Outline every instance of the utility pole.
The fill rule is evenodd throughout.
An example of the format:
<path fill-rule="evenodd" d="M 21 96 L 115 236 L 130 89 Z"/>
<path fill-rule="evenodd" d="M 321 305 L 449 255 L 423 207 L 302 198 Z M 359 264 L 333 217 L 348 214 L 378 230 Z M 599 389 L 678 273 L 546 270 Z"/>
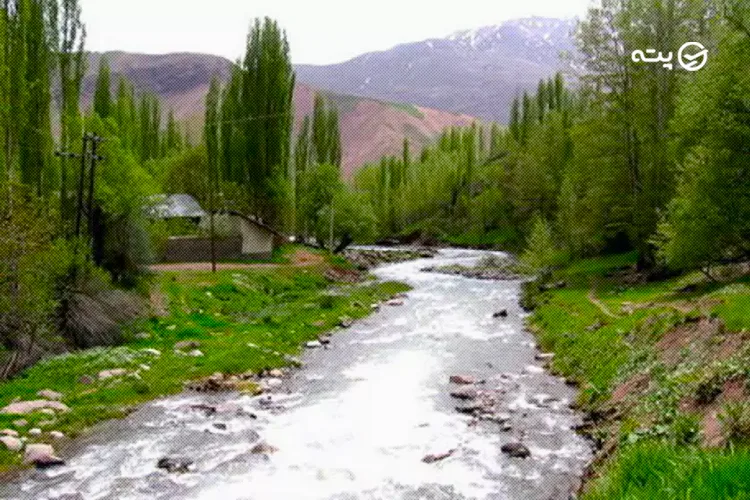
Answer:
<path fill-rule="evenodd" d="M 96 162 L 105 159 L 97 154 L 98 146 L 104 139 L 95 134 L 92 134 L 90 140 L 92 144 L 90 157 L 91 163 L 89 175 L 88 198 L 87 214 L 88 220 L 88 231 L 90 239 L 91 251 L 91 256 L 96 264 L 99 265 L 101 260 L 100 255 L 97 251 L 99 248 L 96 232 L 97 228 L 97 217 L 94 206 L 94 193 L 96 174 Z"/>
<path fill-rule="evenodd" d="M 97 147 L 104 139 L 93 133 L 85 133 L 82 137 L 82 148 L 80 154 L 66 151 L 56 151 L 55 155 L 63 159 L 80 159 L 80 167 L 76 197 L 76 210 L 74 231 L 73 235 L 76 241 L 73 252 L 77 253 L 78 247 L 77 241 L 81 235 L 83 219 L 85 213 L 88 222 L 89 234 L 93 242 L 93 204 L 96 168 L 96 162 L 105 159 L 97 154 Z M 91 161 L 89 172 L 88 193 L 86 193 L 86 174 L 87 160 Z"/>
<path fill-rule="evenodd" d="M 59 157 L 63 162 L 67 159 L 81 159 L 78 183 L 78 187 L 76 193 L 76 210 L 74 232 L 74 238 L 80 237 L 80 229 L 82 220 L 83 206 L 83 193 L 85 180 L 86 159 L 89 153 L 88 148 L 91 135 L 86 132 L 82 137 L 82 145 L 81 154 L 65 151 L 56 151 L 55 156 Z"/>

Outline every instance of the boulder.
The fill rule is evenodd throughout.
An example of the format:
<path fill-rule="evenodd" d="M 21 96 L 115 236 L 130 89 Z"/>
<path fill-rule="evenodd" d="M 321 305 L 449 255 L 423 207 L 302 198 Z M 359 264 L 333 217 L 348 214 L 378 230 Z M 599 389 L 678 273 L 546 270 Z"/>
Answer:
<path fill-rule="evenodd" d="M 201 351 L 197 349 L 194 349 L 187 353 L 188 356 L 193 357 L 200 357 L 204 356 L 204 353 Z"/>
<path fill-rule="evenodd" d="M 45 400 L 36 400 L 32 401 L 21 401 L 12 403 L 0 410 L 0 414 L 13 414 L 24 415 L 34 413 L 46 408 L 49 409 L 62 412 L 66 412 L 70 410 L 70 408 L 61 402 Z"/>
<path fill-rule="evenodd" d="M 470 400 L 474 399 L 478 397 L 478 391 L 472 387 L 465 386 L 456 389 L 450 392 L 450 396 L 457 399 L 466 400 Z"/>
<path fill-rule="evenodd" d="M 550 361 L 555 357 L 554 353 L 537 353 L 535 357 L 537 361 L 543 361 L 545 362 Z"/>
<path fill-rule="evenodd" d="M 318 339 L 319 342 L 323 345 L 328 345 L 332 342 L 330 341 L 332 340 L 330 336 L 320 336 Z"/>
<path fill-rule="evenodd" d="M 455 407 L 456 411 L 463 414 L 473 415 L 485 411 L 485 407 L 481 404 L 477 403 L 468 403 L 470 404 L 459 405 Z"/>
<path fill-rule="evenodd" d="M 28 421 L 24 419 L 17 419 L 19 420 L 15 420 L 11 423 L 16 427 L 25 427 L 28 425 Z"/>
<path fill-rule="evenodd" d="M 19 435 L 20 434 L 16 431 L 11 429 L 5 429 L 0 431 L 0 436 L 5 436 L 18 437 Z"/>
<path fill-rule="evenodd" d="M 4 435 L 0 437 L 0 441 L 5 447 L 8 451 L 16 452 L 20 451 L 23 447 L 23 442 L 17 437 L 8 435 Z"/>
<path fill-rule="evenodd" d="M 531 452 L 526 446 L 521 443 L 517 442 L 502 444 L 501 451 L 511 457 L 516 458 L 521 458 L 525 459 L 531 456 Z"/>
<path fill-rule="evenodd" d="M 454 454 L 456 450 L 453 449 L 446 452 L 435 454 L 429 454 L 423 457 L 422 462 L 430 464 L 431 463 L 437 462 L 448 458 Z"/>
<path fill-rule="evenodd" d="M 147 349 L 142 349 L 141 352 L 154 356 L 159 356 L 161 355 L 161 351 L 151 348 L 145 348 Z"/>
<path fill-rule="evenodd" d="M 62 400 L 63 394 L 49 389 L 45 389 L 38 392 L 36 395 L 44 399 L 56 401 Z"/>
<path fill-rule="evenodd" d="M 200 347 L 200 342 L 191 340 L 186 340 L 184 341 L 180 341 L 174 344 L 174 349 L 177 350 L 182 350 L 182 351 L 195 349 Z"/>
<path fill-rule="evenodd" d="M 62 439 L 65 437 L 63 433 L 59 431 L 52 431 L 48 434 L 54 439 L 58 439 L 56 440 Z"/>
<path fill-rule="evenodd" d="M 508 316 L 508 311 L 505 309 L 503 309 L 493 314 L 493 318 L 507 318 Z"/>
<path fill-rule="evenodd" d="M 259 442 L 251 448 L 250 452 L 254 454 L 271 454 L 277 452 L 279 449 L 267 443 L 263 442 Z"/>
<path fill-rule="evenodd" d="M 391 306 L 402 306 L 404 305 L 404 301 L 403 300 L 395 299 L 391 299 L 386 302 L 386 305 Z"/>
<path fill-rule="evenodd" d="M 157 468 L 165 470 L 169 473 L 186 473 L 190 471 L 194 463 L 191 459 L 184 457 L 163 457 L 157 461 Z"/>
<path fill-rule="evenodd" d="M 33 436 L 38 436 L 42 434 L 42 430 L 38 428 L 33 428 L 28 431 L 28 435 Z"/>
<path fill-rule="evenodd" d="M 310 341 L 305 344 L 305 347 L 311 349 L 318 348 L 322 347 L 323 344 L 319 341 Z"/>
<path fill-rule="evenodd" d="M 43 468 L 64 465 L 64 461 L 55 455 L 54 449 L 51 445 L 45 444 L 28 444 L 26 448 L 24 456 L 24 463 L 29 464 L 33 464 L 40 468 Z"/>
<path fill-rule="evenodd" d="M 280 378 L 284 376 L 284 371 L 280 369 L 273 369 L 268 372 L 268 376 L 275 378 Z"/>
<path fill-rule="evenodd" d="M 116 369 L 112 369 L 100 371 L 98 375 L 99 380 L 104 380 L 117 377 L 123 376 L 127 374 L 127 370 L 122 368 L 118 368 Z"/>
<path fill-rule="evenodd" d="M 450 383 L 461 385 L 466 385 L 475 384 L 476 380 L 471 376 L 457 375 L 451 375 L 449 379 Z"/>
<path fill-rule="evenodd" d="M 354 320 L 348 317 L 343 317 L 339 319 L 339 326 L 342 328 L 349 328 L 353 325 L 354 321 Z"/>
<path fill-rule="evenodd" d="M 263 391 L 267 391 L 272 389 L 277 388 L 283 385 L 283 381 L 278 378 L 268 378 L 261 380 L 259 386 Z"/>

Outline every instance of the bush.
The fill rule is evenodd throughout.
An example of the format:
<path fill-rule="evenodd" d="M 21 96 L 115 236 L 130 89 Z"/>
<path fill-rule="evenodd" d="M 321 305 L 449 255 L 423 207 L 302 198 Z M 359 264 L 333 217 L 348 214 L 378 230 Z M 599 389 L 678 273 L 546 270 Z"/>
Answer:
<path fill-rule="evenodd" d="M 719 414 L 719 418 L 722 425 L 722 429 L 725 439 L 729 442 L 740 444 L 750 444 L 750 405 L 746 402 L 738 402 L 734 403 L 728 403 L 723 407 L 723 411 Z"/>
<path fill-rule="evenodd" d="M 549 223 L 543 217 L 538 217 L 535 221 L 530 235 L 527 240 L 527 247 L 520 259 L 521 266 L 529 272 L 537 275 L 541 281 L 546 281 L 550 279 L 552 271 L 557 267 L 564 263 L 564 257 L 561 251 L 557 249 Z"/>

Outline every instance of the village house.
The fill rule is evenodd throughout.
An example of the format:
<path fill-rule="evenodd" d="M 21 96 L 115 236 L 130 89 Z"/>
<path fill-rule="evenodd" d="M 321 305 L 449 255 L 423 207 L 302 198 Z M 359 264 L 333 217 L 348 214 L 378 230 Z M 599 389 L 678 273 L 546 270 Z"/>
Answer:
<path fill-rule="evenodd" d="M 147 210 L 147 214 L 151 219 L 167 221 L 170 229 L 175 230 L 177 234 L 171 234 L 164 243 L 160 253 L 161 261 L 170 263 L 193 262 L 206 262 L 212 260 L 211 214 L 204 210 L 195 198 L 187 194 L 173 194 L 171 195 L 158 195 L 152 198 L 152 204 Z M 234 211 L 223 211 L 214 212 L 213 223 L 213 247 L 217 260 L 239 260 L 243 259 L 265 260 L 271 257 L 275 248 L 287 241 L 285 236 L 257 218 Z"/>

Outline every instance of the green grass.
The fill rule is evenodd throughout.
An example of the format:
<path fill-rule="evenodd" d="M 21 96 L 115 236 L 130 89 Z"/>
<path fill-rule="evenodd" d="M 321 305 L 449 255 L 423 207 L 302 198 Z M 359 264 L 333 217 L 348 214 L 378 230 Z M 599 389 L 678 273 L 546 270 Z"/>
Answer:
<path fill-rule="evenodd" d="M 44 388 L 64 393 L 63 402 L 71 408 L 70 412 L 53 417 L 39 413 L 23 417 L 31 424 L 26 428 L 39 427 L 46 431 L 59 430 L 72 437 L 101 420 L 123 416 L 135 406 L 151 399 L 181 391 L 185 381 L 204 377 L 216 372 L 237 374 L 288 365 L 292 356 L 298 355 L 303 343 L 334 327 L 341 317 L 359 318 L 371 313 L 370 303 L 382 300 L 406 289 L 403 284 L 370 282 L 331 288 L 320 267 L 296 268 L 290 266 L 266 270 L 222 271 L 214 275 L 208 272 L 165 273 L 158 276 L 159 285 L 169 299 L 170 315 L 164 318 L 152 318 L 133 326 L 128 335 L 129 341 L 121 347 L 92 349 L 48 359 L 27 370 L 18 377 L 0 385 L 0 407 L 18 398 L 22 400 L 37 399 L 36 393 Z M 178 355 L 174 349 L 175 342 L 191 339 L 200 343 L 201 358 Z M 122 368 L 139 375 L 99 381 L 96 375 L 103 369 Z M 0 454 L 0 472 L 19 464 L 18 455 L 2 450 Z M 21 416 L 0 415 L 0 429 L 13 427 L 12 422 Z M 144 352 L 147 348 L 161 351 L 160 357 Z M 94 383 L 83 383 L 84 376 L 94 379 Z M 146 339 L 140 338 L 144 332 L 150 336 Z"/>
<path fill-rule="evenodd" d="M 631 447 L 619 454 L 602 477 L 592 482 L 583 500 L 614 500 L 618 499 L 639 500 L 693 500 L 714 499 L 741 500 L 750 498 L 750 453 L 747 449 L 706 451 L 691 447 L 676 447 L 665 444 L 647 443 Z"/>
<path fill-rule="evenodd" d="M 637 373 L 648 376 L 648 388 L 624 408 L 620 420 L 603 422 L 593 433 L 602 440 L 614 439 L 621 444 L 616 459 L 600 471 L 601 477 L 588 486 L 585 498 L 596 499 L 615 498 L 652 499 L 750 498 L 750 455 L 746 452 L 704 451 L 686 444 L 698 441 L 700 437 L 691 430 L 700 420 L 700 415 L 681 414 L 680 401 L 694 396 L 700 385 L 715 379 L 719 388 L 724 381 L 738 376 L 750 381 L 750 346 L 744 346 L 723 360 L 707 359 L 699 349 L 685 349 L 676 365 L 666 365 L 658 355 L 656 344 L 668 332 L 699 314 L 715 316 L 724 323 L 727 336 L 750 330 L 750 288 L 747 276 L 724 283 L 709 282 L 699 273 L 690 273 L 660 281 L 630 284 L 617 274 L 636 263 L 633 253 L 577 261 L 556 272 L 553 281 L 565 281 L 567 287 L 538 294 L 533 285 L 528 287 L 536 308 L 529 322 L 544 350 L 556 352 L 551 366 L 556 372 L 579 382 L 581 386 L 579 402 L 586 411 L 605 409 L 614 388 Z M 681 290 L 688 284 L 693 286 L 685 291 Z"/>

